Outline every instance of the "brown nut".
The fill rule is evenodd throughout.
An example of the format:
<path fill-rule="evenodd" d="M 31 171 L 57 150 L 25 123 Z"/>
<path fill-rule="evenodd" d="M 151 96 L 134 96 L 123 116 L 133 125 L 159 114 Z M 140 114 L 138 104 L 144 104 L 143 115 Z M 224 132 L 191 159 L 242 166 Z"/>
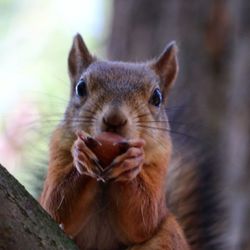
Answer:
<path fill-rule="evenodd" d="M 109 132 L 102 132 L 102 133 L 95 137 L 96 138 L 88 137 L 85 140 L 86 145 L 90 148 L 97 157 L 99 160 L 102 167 L 104 168 L 111 164 L 111 163 L 117 156 L 126 152 L 129 146 L 125 138 L 117 134 Z"/>

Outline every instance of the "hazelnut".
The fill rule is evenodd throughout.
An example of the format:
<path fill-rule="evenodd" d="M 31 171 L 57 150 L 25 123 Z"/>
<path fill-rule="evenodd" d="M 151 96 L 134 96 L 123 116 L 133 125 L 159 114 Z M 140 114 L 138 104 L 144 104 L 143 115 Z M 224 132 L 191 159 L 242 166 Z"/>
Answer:
<path fill-rule="evenodd" d="M 111 164 L 112 161 L 119 155 L 125 153 L 128 149 L 129 146 L 125 138 L 117 134 L 109 132 L 102 132 L 102 133 L 95 137 L 88 137 L 84 140 L 86 144 L 93 152 L 97 157 L 99 160 L 102 167 L 104 168 Z"/>

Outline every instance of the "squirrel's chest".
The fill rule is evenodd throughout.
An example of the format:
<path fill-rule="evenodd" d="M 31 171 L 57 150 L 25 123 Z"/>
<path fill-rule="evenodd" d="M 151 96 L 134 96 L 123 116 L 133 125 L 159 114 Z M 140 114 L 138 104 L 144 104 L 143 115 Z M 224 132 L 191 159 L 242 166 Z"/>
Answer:
<path fill-rule="evenodd" d="M 76 241 L 81 250 L 112 250 L 123 249 L 120 242 L 116 235 L 116 233 L 113 229 L 112 222 L 112 214 L 110 214 L 110 209 L 108 199 L 105 194 L 101 192 L 96 198 L 94 203 L 92 204 L 92 208 L 85 218 L 82 229 L 79 233 L 75 238 L 75 242 Z"/>

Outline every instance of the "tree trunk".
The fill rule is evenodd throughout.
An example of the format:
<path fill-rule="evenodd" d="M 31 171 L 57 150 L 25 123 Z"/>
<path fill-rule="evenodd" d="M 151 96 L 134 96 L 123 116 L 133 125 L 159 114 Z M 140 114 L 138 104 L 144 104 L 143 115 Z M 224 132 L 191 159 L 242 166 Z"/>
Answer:
<path fill-rule="evenodd" d="M 195 149 L 199 148 L 211 162 L 201 170 L 207 172 L 218 180 L 220 188 L 215 187 L 225 197 L 218 206 L 226 205 L 226 212 L 219 219 L 224 226 L 220 233 L 224 246 L 210 249 L 250 249 L 249 227 L 250 223 L 250 201 L 249 197 L 250 189 L 249 181 L 250 175 L 249 163 L 250 163 L 249 145 L 250 137 L 249 128 L 250 114 L 249 110 L 250 102 L 250 87 L 249 83 L 250 55 L 249 51 L 250 37 L 249 20 L 250 4 L 248 0 L 235 1 L 215 0 L 211 1 L 161 0 L 114 0 L 114 6 L 112 28 L 109 44 L 108 54 L 111 59 L 122 60 L 141 61 L 159 55 L 166 43 L 176 39 L 179 49 L 180 74 L 170 97 L 168 109 L 172 127 L 175 147 L 187 142 L 186 137 L 176 136 L 175 132 L 180 132 L 199 139 L 190 143 Z M 204 224 L 208 227 L 213 223 L 209 218 Z M 207 236 L 207 241 L 211 240 Z"/>
<path fill-rule="evenodd" d="M 5 168 L 0 165 L 0 240 L 0 249 L 7 250 L 24 250 L 33 249 L 37 250 L 44 249 L 49 250 L 56 249 L 54 250 L 63 249 L 68 250 L 77 248 L 73 242 L 69 239 L 67 237 L 59 227 L 45 211 L 41 207 L 38 203 L 24 188 L 14 177 L 9 174 Z"/>

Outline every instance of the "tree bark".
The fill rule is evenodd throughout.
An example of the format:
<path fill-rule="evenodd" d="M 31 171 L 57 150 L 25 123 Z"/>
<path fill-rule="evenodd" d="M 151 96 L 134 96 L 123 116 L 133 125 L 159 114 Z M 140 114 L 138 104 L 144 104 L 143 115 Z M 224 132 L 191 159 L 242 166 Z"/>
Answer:
<path fill-rule="evenodd" d="M 7 250 L 21 250 L 34 249 L 38 250 L 43 249 L 49 250 L 56 249 L 54 250 L 62 249 L 69 250 L 78 249 L 75 245 L 63 232 L 55 222 L 42 208 L 39 204 L 25 189 L 14 177 L 10 175 L 4 167 L 0 165 L 0 240 L 0 249 Z"/>

